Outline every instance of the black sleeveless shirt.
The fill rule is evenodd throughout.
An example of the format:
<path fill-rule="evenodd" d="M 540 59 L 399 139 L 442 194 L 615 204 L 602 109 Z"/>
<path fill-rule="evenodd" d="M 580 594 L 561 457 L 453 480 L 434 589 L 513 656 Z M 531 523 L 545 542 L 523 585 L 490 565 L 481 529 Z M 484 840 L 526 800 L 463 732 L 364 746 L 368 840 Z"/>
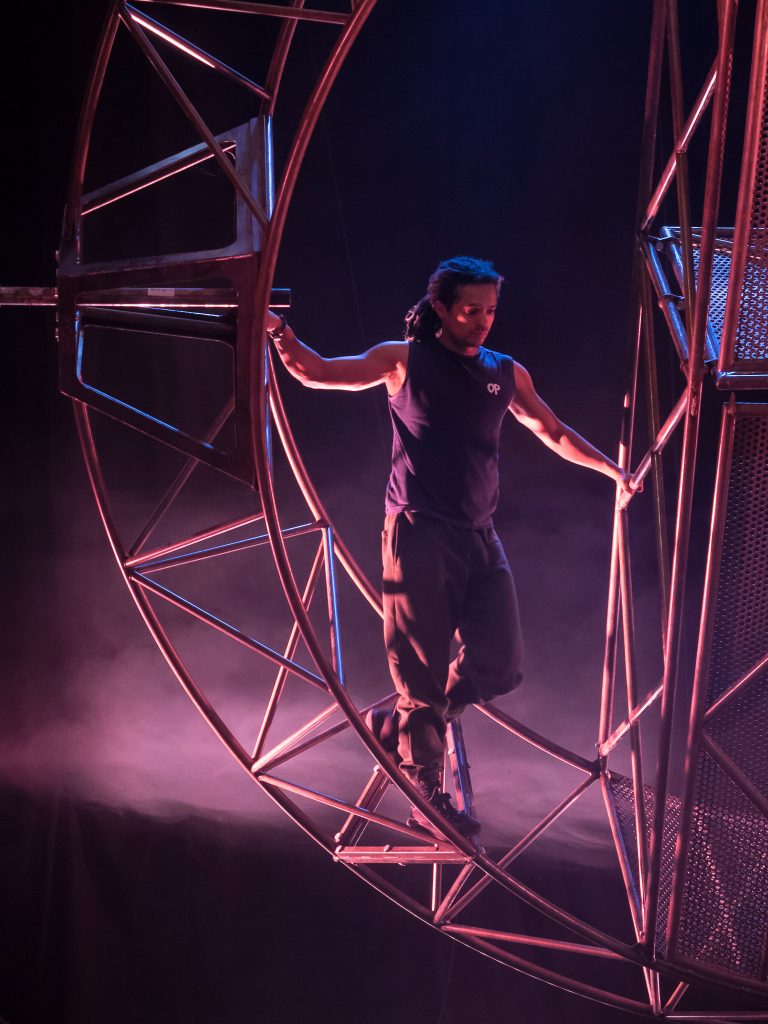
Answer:
<path fill-rule="evenodd" d="M 410 511 L 426 513 L 465 527 L 490 528 L 499 493 L 498 448 L 501 423 L 516 389 L 513 358 L 481 347 L 475 357 L 459 356 L 436 340 L 410 342 L 407 373 L 401 390 L 388 400 L 393 427 L 392 466 L 386 494 L 386 512 Z"/>

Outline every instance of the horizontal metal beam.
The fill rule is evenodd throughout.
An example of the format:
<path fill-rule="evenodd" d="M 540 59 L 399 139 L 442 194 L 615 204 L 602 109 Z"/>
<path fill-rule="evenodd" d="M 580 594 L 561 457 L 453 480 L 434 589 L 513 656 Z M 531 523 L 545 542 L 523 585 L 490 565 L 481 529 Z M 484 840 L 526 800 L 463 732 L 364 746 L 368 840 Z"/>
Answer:
<path fill-rule="evenodd" d="M 182 553 L 177 555 L 171 554 L 167 557 L 150 553 L 126 561 L 126 568 L 136 568 L 143 572 L 154 572 L 163 570 L 240 552 L 269 544 L 269 534 L 261 534 L 229 542 L 199 551 Z M 186 539 L 169 546 L 168 550 L 173 551 L 218 535 L 251 522 L 263 519 L 263 514 L 259 514 L 239 521 L 206 531 L 196 539 Z M 284 528 L 283 535 L 286 539 L 308 534 L 323 528 L 323 524 L 309 523 L 300 526 Z"/>
<path fill-rule="evenodd" d="M 344 13 L 252 2 L 245 0 L 148 0 L 148 2 L 160 2 L 164 4 L 235 13 L 242 13 L 280 18 L 284 20 L 316 22 L 341 25 L 346 25 L 350 16 Z"/>
<path fill-rule="evenodd" d="M 0 307 L 5 306 L 57 306 L 57 289 L 53 287 L 19 286 L 0 287 Z"/>
<path fill-rule="evenodd" d="M 404 865 L 409 864 L 435 864 L 456 863 L 463 864 L 471 860 L 468 856 L 445 844 L 436 843 L 433 849 L 422 847 L 386 845 L 381 847 L 368 846 L 338 847 L 333 858 L 344 863 L 355 864 L 375 863 Z"/>
<path fill-rule="evenodd" d="M 561 951 L 621 961 L 624 959 L 616 952 L 604 948 L 557 940 L 468 926 L 450 925 L 444 925 L 441 930 L 451 935 L 464 936 L 473 936 L 537 948 Z"/>
<path fill-rule="evenodd" d="M 203 309 L 207 308 L 226 309 L 237 309 L 237 295 L 232 289 L 218 289 L 183 287 L 126 288 L 83 293 L 77 304 L 78 309 L 112 308 L 125 309 Z M 58 289 L 54 287 L 25 287 L 0 287 L 0 305 L 35 305 L 56 306 L 58 301 Z M 276 288 L 271 290 L 269 308 L 289 308 L 291 304 L 291 289 Z"/>
<path fill-rule="evenodd" d="M 197 319 L 194 313 L 176 316 L 142 309 L 121 309 L 114 307 L 91 307 L 83 316 L 80 326 L 96 326 L 118 331 L 188 339 L 193 338 L 206 341 L 234 344 L 236 336 L 236 324 L 222 320 L 214 315 Z"/>

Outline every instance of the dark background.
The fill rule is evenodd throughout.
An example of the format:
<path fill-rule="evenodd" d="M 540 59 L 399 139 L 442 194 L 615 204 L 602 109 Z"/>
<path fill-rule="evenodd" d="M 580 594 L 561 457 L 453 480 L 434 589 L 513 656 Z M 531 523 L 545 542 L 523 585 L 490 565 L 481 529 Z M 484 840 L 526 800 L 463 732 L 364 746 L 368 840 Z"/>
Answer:
<path fill-rule="evenodd" d="M 53 312 L 3 309 L 0 322 L 6 370 L 5 585 L 0 784 L 2 790 L 0 1016 L 10 1024 L 49 1021 L 91 1022 L 422 1021 L 617 1021 L 622 1015 L 536 984 L 436 935 L 341 870 L 280 816 L 231 763 L 171 679 L 118 579 L 85 480 L 68 403 L 57 394 Z M 650 4 L 553 0 L 530 4 L 380 1 L 337 83 L 313 141 L 291 213 L 276 284 L 293 288 L 296 331 L 325 353 L 355 352 L 380 339 L 398 337 L 405 310 L 419 298 L 436 261 L 463 251 L 493 259 L 507 279 L 491 344 L 522 361 L 559 415 L 605 451 L 616 452 L 629 322 L 630 265 Z M 596 713 L 613 495 L 607 480 L 562 463 L 511 423 L 503 441 L 503 494 L 496 521 L 516 573 L 528 646 L 528 684 L 516 699 L 516 710 L 588 739 Z M 105 5 L 78 2 L 18 11 L 19 24 L 3 40 L 5 131 L 2 284 L 51 284 L 76 119 Z M 390 436 L 382 394 L 308 395 L 288 382 L 287 391 L 303 453 L 335 520 L 373 577 Z M 603 898 L 602 856 L 587 830 L 555 849 L 542 869 L 588 900 Z M 711 54 L 711 12 L 693 4 L 684 11 L 691 98 Z M 102 126 L 104 167 L 135 145 L 137 125 L 124 115 L 118 90 Z M 329 36 L 302 29 L 297 36 L 295 78 L 312 80 Z M 641 525 L 638 605 L 641 622 L 654 616 L 652 548 Z M 167 107 L 147 94 L 142 130 L 161 154 L 168 151 Z M 219 131 L 243 119 L 209 100 Z M 680 384 L 672 351 L 661 383 L 667 395 Z M 231 61 L 247 67 L 246 44 L 229 39 Z M 127 63 L 120 88 L 130 95 L 135 79 Z M 287 137 L 276 138 L 278 163 Z"/>

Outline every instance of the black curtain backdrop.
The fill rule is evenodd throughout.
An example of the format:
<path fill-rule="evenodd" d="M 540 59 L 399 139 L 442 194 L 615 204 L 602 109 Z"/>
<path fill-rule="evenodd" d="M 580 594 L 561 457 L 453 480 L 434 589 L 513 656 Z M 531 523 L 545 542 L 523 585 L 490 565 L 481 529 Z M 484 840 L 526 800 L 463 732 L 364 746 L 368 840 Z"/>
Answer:
<path fill-rule="evenodd" d="M 618 1021 L 622 1015 L 528 980 L 436 935 L 335 865 L 276 811 L 236 768 L 177 688 L 118 578 L 89 493 L 68 404 L 58 393 L 52 311 L 0 310 L 7 390 L 2 715 L 0 722 L 0 1017 L 9 1024 L 130 1024 L 353 1021 L 384 1022 Z M 437 260 L 463 251 L 492 258 L 507 279 L 491 344 L 519 358 L 560 416 L 609 453 L 616 450 L 627 336 L 633 217 L 651 3 L 550 0 L 534 3 L 380 0 L 327 105 L 300 181 L 276 284 L 293 288 L 296 331 L 326 354 L 352 352 L 399 333 L 404 311 L 419 298 Z M 499 527 L 518 578 L 529 649 L 529 700 L 578 719 L 586 713 L 569 693 L 574 664 L 599 665 L 613 492 L 608 481 L 560 462 L 513 424 L 505 433 Z M 18 8 L 2 42 L 5 131 L 1 284 L 51 284 L 76 120 L 105 4 L 74 2 Z M 380 394 L 307 396 L 288 382 L 288 396 L 303 449 L 321 493 L 374 577 L 389 437 L 385 402 Z M 576 858 L 566 848 L 543 868 L 587 901 L 602 898 L 601 867 L 581 848 Z M 321 60 L 322 47 L 302 29 L 296 44 L 310 75 Z M 146 131 L 162 136 L 162 124 L 149 110 Z M 695 83 L 703 59 L 697 52 L 688 68 Z M 116 108 L 111 131 L 126 132 Z"/>

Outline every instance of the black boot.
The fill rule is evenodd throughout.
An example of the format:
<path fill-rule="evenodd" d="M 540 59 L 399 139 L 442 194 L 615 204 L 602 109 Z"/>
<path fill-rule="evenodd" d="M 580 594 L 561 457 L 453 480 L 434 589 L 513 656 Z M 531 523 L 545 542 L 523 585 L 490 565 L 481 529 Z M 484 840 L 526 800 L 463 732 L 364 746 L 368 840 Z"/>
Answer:
<path fill-rule="evenodd" d="M 460 811 L 452 805 L 450 796 L 441 789 L 439 774 L 435 772 L 426 775 L 414 783 L 420 794 L 437 812 L 442 818 L 464 837 L 470 838 L 480 830 L 481 822 L 465 811 Z M 422 828 L 442 837 L 437 828 L 416 806 L 412 806 L 411 815 L 407 822 L 407 826 Z"/>

